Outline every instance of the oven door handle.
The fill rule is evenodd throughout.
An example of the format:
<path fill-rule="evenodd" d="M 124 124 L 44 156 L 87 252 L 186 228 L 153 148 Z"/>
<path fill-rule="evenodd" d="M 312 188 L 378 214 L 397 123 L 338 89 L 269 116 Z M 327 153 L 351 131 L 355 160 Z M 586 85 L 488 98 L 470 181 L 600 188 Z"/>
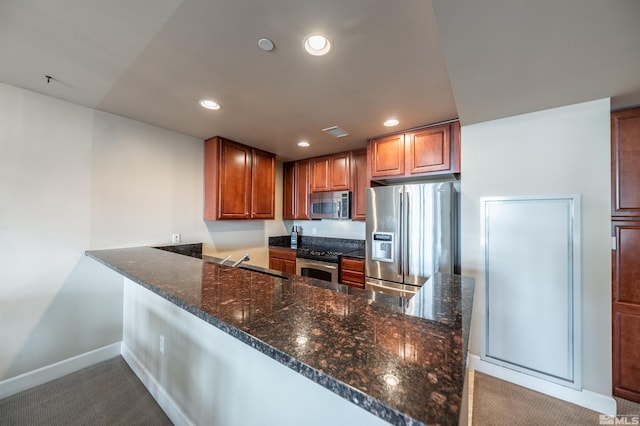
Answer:
<path fill-rule="evenodd" d="M 415 290 L 406 288 L 402 288 L 387 286 L 378 283 L 374 283 L 367 281 L 365 286 L 372 290 L 379 289 L 383 292 L 385 292 L 385 290 L 389 290 L 395 293 L 401 293 L 406 294 L 412 296 L 417 293 L 417 289 Z"/>
<path fill-rule="evenodd" d="M 323 263 L 318 263 L 311 261 L 300 261 L 298 258 L 297 261 L 302 267 L 306 267 L 313 266 L 323 269 L 337 269 L 337 266 L 329 265 L 327 265 Z"/>

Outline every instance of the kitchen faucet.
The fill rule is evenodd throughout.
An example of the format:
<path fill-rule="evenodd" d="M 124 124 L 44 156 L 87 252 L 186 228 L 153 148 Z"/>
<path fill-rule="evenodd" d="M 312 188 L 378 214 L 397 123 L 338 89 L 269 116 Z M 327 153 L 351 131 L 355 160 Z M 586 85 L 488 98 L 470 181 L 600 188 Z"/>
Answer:
<path fill-rule="evenodd" d="M 250 257 L 248 253 L 244 253 L 240 259 L 235 262 L 230 266 L 235 267 L 236 267 L 240 264 L 245 261 L 250 260 Z"/>

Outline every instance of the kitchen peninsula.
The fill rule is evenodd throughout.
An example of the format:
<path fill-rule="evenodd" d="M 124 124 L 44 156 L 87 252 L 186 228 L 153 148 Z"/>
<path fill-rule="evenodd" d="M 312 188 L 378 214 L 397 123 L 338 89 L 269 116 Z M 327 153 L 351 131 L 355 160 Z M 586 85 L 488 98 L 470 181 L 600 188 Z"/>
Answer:
<path fill-rule="evenodd" d="M 221 265 L 208 261 L 147 247 L 106 250 L 87 251 L 87 255 L 123 275 L 133 291 L 152 292 L 171 304 L 170 308 L 147 316 L 166 316 L 162 321 L 169 327 L 172 319 L 186 311 L 244 344 L 246 351 L 258 351 L 376 416 L 393 424 L 432 424 L 457 425 L 461 408 L 474 284 L 472 279 L 458 276 L 437 274 L 410 300 L 368 292 L 355 288 L 285 273 L 285 278 Z M 171 396 L 185 413 L 185 418 L 191 418 L 190 409 L 183 406 L 198 398 L 225 398 L 224 392 L 201 396 L 193 386 L 184 385 L 179 391 Z M 135 330 L 127 332 L 127 311 L 132 303 L 127 297 L 129 290 L 125 289 L 125 328 L 124 345 L 128 345 L 129 334 L 152 334 L 145 324 L 148 319 L 134 312 Z M 154 359 L 146 352 L 136 356 L 151 370 L 158 369 L 160 375 L 171 375 L 163 357 Z M 190 346 L 183 343 L 178 363 L 189 365 L 195 357 L 189 355 Z M 203 364 L 222 375 L 228 366 L 216 366 L 217 359 L 212 357 Z M 160 336 L 160 352 L 165 356 L 164 337 Z M 203 339 L 199 346 L 209 344 Z M 152 339 L 154 349 L 157 337 Z"/>

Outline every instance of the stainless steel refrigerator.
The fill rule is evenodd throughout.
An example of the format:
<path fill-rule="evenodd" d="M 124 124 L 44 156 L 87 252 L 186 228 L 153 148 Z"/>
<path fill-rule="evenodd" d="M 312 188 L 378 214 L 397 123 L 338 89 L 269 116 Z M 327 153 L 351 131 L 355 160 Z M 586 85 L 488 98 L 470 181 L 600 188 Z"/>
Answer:
<path fill-rule="evenodd" d="M 458 193 L 453 182 L 430 183 L 376 187 L 367 189 L 366 250 L 366 289 L 408 297 L 415 292 L 436 272 L 459 273 L 458 234 Z"/>

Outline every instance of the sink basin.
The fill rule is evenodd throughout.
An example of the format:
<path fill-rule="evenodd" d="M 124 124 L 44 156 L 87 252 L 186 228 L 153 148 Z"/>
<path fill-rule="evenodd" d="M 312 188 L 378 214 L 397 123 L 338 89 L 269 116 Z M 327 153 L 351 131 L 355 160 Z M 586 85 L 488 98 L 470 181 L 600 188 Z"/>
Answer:
<path fill-rule="evenodd" d="M 271 276 L 282 279 L 288 280 L 288 276 L 278 271 L 273 270 L 251 265 L 245 264 L 240 264 L 234 268 L 236 268 Z M 214 257 L 203 255 L 202 258 L 205 262 L 214 263 L 226 266 L 232 267 L 234 261 L 226 260 Z"/>

